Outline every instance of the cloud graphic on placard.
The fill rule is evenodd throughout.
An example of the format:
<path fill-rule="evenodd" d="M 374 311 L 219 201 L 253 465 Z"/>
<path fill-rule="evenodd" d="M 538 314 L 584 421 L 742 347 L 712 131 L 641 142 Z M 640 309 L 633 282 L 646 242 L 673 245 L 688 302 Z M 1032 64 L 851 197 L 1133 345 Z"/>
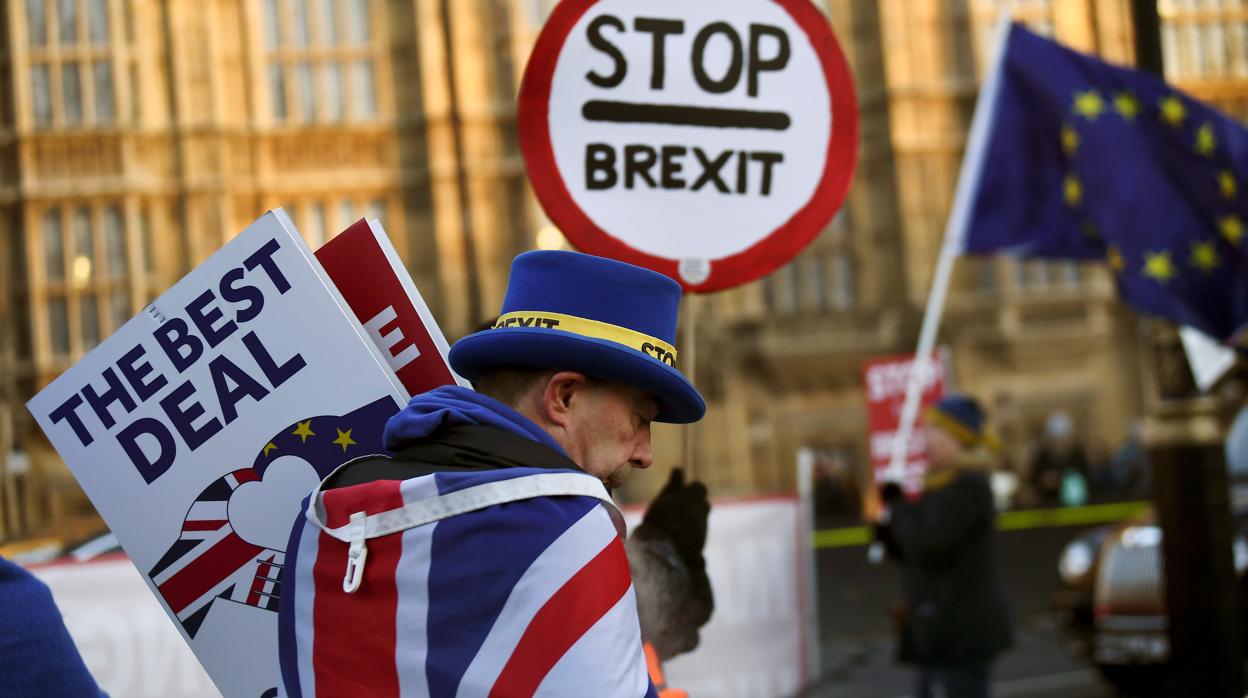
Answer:
<path fill-rule="evenodd" d="M 293 525 L 300 512 L 302 500 L 318 486 L 320 479 L 312 465 L 305 460 L 295 456 L 281 456 L 270 462 L 261 480 L 244 483 L 232 493 L 227 506 L 227 515 L 231 526 L 237 535 L 247 542 L 274 550 L 283 551 L 287 545 Z"/>

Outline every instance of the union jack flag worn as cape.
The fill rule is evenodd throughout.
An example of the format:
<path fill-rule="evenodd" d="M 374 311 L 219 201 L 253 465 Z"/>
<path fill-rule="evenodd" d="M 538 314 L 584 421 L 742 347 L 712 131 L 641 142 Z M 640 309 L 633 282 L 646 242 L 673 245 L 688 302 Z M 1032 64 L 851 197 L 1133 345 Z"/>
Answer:
<path fill-rule="evenodd" d="M 517 467 L 485 471 L 441 472 L 405 480 L 382 480 L 315 492 L 304 502 L 305 523 L 295 527 L 288 547 L 279 620 L 280 695 L 295 698 L 319 696 L 469 697 L 590 696 L 605 698 L 658 698 L 646 670 L 634 594 L 622 539 L 622 523 L 601 482 L 582 472 L 544 468 Z"/>

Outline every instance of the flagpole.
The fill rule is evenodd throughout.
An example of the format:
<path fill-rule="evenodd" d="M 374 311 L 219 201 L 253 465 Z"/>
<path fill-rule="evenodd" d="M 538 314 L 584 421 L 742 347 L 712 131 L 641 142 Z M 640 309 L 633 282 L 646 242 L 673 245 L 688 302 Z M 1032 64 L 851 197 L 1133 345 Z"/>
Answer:
<path fill-rule="evenodd" d="M 698 310 L 700 298 L 695 293 L 689 293 L 684 296 L 687 301 L 684 316 L 686 322 L 684 334 L 681 339 L 684 358 L 685 376 L 690 383 L 696 385 L 697 359 Z M 682 436 L 684 461 L 683 466 L 688 483 L 696 480 L 696 458 L 697 452 L 693 422 L 683 425 Z"/>
<path fill-rule="evenodd" d="M 988 140 L 997 107 L 1002 67 L 1013 14 L 1012 1 L 1001 9 L 994 31 L 992 62 L 988 69 L 972 118 L 967 144 L 955 194 L 921 327 L 918 345 L 906 387 L 906 392 L 897 432 L 893 441 L 890 462 L 883 476 L 884 481 L 900 482 L 903 478 L 909 445 L 918 411 L 923 385 L 927 382 L 929 358 L 934 348 L 956 258 L 962 252 L 972 205 L 979 188 L 988 146 Z"/>

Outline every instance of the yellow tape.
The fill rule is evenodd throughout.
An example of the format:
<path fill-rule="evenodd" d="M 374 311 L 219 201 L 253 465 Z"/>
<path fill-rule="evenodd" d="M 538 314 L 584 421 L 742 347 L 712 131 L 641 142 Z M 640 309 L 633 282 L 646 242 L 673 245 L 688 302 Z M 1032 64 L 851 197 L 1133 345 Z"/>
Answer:
<path fill-rule="evenodd" d="M 815 549 L 864 545 L 872 541 L 872 531 L 866 526 L 818 530 L 813 532 L 812 544 Z"/>
<path fill-rule="evenodd" d="M 1130 519 L 1146 512 L 1151 505 L 1147 502 L 1127 502 L 1075 507 L 1025 511 L 1005 512 L 1000 514 L 998 525 L 1001 530 L 1016 530 L 1032 528 L 1081 525 L 1114 522 Z"/>
<path fill-rule="evenodd" d="M 1002 531 L 1111 523 L 1129 520 L 1147 512 L 1151 506 L 1149 502 L 1137 501 L 1075 507 L 1004 512 L 998 515 L 998 529 Z M 819 549 L 865 545 L 871 541 L 871 531 L 866 525 L 842 528 L 817 530 L 812 532 L 812 547 Z"/>
<path fill-rule="evenodd" d="M 539 311 L 516 311 L 499 316 L 493 328 L 516 327 L 529 327 L 560 330 L 583 336 L 611 341 L 642 352 L 669 365 L 675 366 L 677 352 L 674 346 L 660 339 L 623 327 L 603 322 L 571 315 Z"/>

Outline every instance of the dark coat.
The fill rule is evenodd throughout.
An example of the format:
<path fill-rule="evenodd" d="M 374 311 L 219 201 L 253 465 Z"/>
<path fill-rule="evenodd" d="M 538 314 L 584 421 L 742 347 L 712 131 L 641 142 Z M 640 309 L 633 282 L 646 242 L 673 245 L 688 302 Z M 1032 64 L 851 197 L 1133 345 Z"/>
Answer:
<path fill-rule="evenodd" d="M 903 579 L 906 601 L 899 659 L 924 666 L 952 666 L 989 661 L 1012 643 L 1012 631 L 1007 601 L 996 569 L 995 516 L 992 494 L 986 474 L 965 470 L 943 487 L 927 490 L 919 501 L 911 503 L 901 499 L 892 503 L 890 523 L 879 531 L 882 540 L 903 566 Z"/>

